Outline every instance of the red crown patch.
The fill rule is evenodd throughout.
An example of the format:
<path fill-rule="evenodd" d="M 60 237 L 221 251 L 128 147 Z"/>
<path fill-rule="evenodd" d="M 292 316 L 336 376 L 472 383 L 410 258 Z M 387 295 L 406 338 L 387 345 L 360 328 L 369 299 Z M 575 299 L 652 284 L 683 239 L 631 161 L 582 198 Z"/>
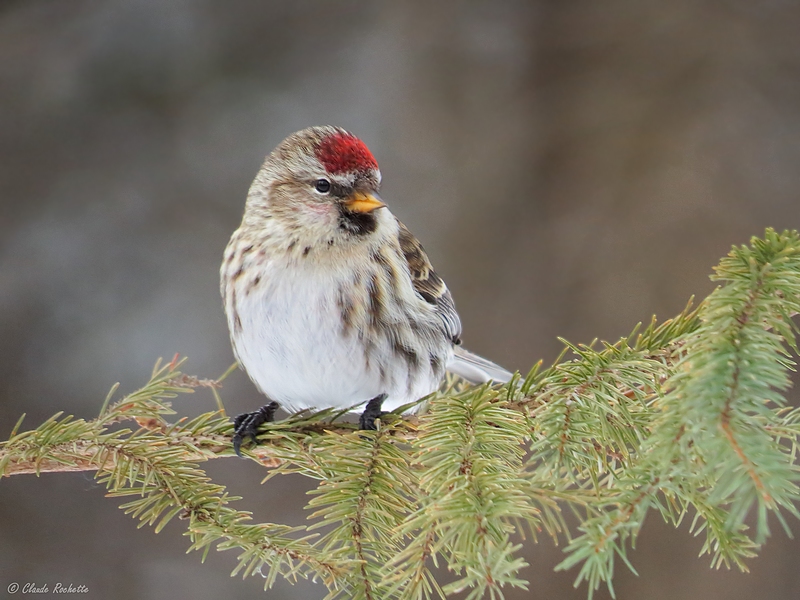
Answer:
<path fill-rule="evenodd" d="M 356 137 L 348 133 L 336 133 L 325 138 L 320 142 L 315 152 L 318 159 L 330 174 L 341 174 L 353 172 L 363 172 L 378 168 L 377 162 L 365 144 Z"/>

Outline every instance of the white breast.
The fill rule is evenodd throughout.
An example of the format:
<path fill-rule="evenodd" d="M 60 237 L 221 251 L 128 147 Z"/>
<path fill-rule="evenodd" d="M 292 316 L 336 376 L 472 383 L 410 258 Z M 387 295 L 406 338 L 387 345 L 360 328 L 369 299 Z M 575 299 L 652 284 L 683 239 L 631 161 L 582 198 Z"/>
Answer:
<path fill-rule="evenodd" d="M 450 342 L 431 330 L 431 335 L 412 335 L 412 328 L 402 318 L 396 319 L 393 331 L 379 336 L 367 330 L 364 314 L 355 314 L 355 326 L 346 328 L 343 321 L 340 295 L 342 290 L 348 290 L 357 296 L 367 294 L 352 280 L 352 270 L 346 268 L 333 272 L 322 270 L 311 261 L 280 264 L 274 260 L 266 259 L 261 265 L 258 284 L 253 286 L 253 280 L 238 279 L 234 296 L 226 299 L 226 308 L 235 352 L 241 364 L 262 392 L 291 412 L 309 408 L 348 408 L 385 393 L 384 409 L 389 410 L 427 395 L 438 387 L 443 373 L 434 363 L 446 365 L 452 356 Z M 419 357 L 418 365 L 410 370 L 408 360 L 397 355 L 396 346 L 398 338 Z M 403 312 L 395 305 L 391 311 L 396 316 Z"/>

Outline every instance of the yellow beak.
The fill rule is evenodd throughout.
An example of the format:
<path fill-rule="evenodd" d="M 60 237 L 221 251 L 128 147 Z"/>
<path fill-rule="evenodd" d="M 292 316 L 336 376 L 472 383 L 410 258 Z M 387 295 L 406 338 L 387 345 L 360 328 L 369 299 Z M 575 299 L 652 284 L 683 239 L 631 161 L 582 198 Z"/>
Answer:
<path fill-rule="evenodd" d="M 361 213 L 369 213 L 377 209 L 385 206 L 378 196 L 373 194 L 365 194 L 361 192 L 355 191 L 343 203 L 346 209 L 352 212 Z"/>

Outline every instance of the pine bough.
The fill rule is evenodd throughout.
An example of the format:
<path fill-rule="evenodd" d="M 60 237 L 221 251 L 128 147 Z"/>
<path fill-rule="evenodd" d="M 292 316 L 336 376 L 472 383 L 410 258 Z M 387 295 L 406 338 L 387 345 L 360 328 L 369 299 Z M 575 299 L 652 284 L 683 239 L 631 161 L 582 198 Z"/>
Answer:
<path fill-rule="evenodd" d="M 263 575 L 266 589 L 280 576 L 293 581 L 300 577 L 318 580 L 328 589 L 327 599 L 430 599 L 466 591 L 469 600 L 502 598 L 504 587 L 527 587 L 520 550 L 523 534 L 537 541 L 541 534 L 566 542 L 565 557 L 557 569 L 578 569 L 576 584 L 586 581 L 590 597 L 602 582 L 610 588 L 617 558 L 633 569 L 628 558 L 647 512 L 656 511 L 676 526 L 688 515 L 694 534 L 702 535 L 713 566 L 735 566 L 743 570 L 769 534 L 767 517 L 772 512 L 787 531 L 786 515 L 798 516 L 798 469 L 795 459 L 800 431 L 800 409 L 789 407 L 784 396 L 797 349 L 793 316 L 800 312 L 800 238 L 797 233 L 767 230 L 763 239 L 752 238 L 750 246 L 734 247 L 712 276 L 722 284 L 696 309 L 688 308 L 672 320 L 635 331 L 615 343 L 569 344 L 554 365 L 543 370 L 540 363 L 526 376 L 501 387 L 470 387 L 451 380 L 444 390 L 425 400 L 428 409 L 409 419 L 389 414 L 376 432 L 357 431 L 336 412 L 303 413 L 264 427 L 259 446 L 247 450 L 247 456 L 269 468 L 267 479 L 295 472 L 319 482 L 309 503 L 309 527 L 253 522 L 250 514 L 232 507 L 236 498 L 211 481 L 199 465 L 209 459 L 234 456 L 230 445 L 231 425 L 218 397 L 219 380 L 203 380 L 180 373 L 181 361 L 157 365 L 147 386 L 113 403 L 113 387 L 97 419 L 86 420 L 56 415 L 35 429 L 19 432 L 21 420 L 0 448 L 0 475 L 65 471 L 94 471 L 111 496 L 127 497 L 122 509 L 158 531 L 176 515 L 186 520 L 191 549 L 207 553 L 211 547 L 239 552 L 235 573 Z M 170 397 L 202 387 L 211 389 L 221 410 L 171 422 Z M 438 583 L 431 569 L 445 566 L 451 573 L 445 586 Z M 580 516 L 578 527 L 570 529 L 561 515 L 567 510 Z M 744 522 L 755 514 L 753 535 Z"/>

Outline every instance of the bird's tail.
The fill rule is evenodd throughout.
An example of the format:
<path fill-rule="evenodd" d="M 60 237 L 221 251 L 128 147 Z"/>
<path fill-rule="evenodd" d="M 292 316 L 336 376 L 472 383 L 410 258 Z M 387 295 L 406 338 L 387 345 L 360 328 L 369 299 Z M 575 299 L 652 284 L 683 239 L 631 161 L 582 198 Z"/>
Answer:
<path fill-rule="evenodd" d="M 491 381 L 498 383 L 506 383 L 512 378 L 513 374 L 505 369 L 496 364 L 466 350 L 459 346 L 454 347 L 454 356 L 447 366 L 447 371 L 455 374 L 474 384 L 479 384 Z"/>

